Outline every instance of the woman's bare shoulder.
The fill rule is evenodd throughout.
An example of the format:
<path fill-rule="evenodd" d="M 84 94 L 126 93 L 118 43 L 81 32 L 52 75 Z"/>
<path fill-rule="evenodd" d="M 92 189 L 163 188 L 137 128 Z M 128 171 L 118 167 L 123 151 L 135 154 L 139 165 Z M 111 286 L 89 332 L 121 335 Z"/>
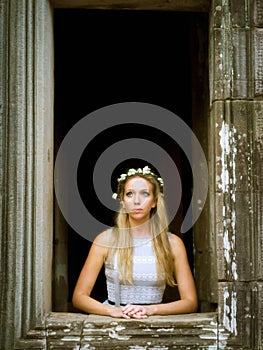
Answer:
<path fill-rule="evenodd" d="M 174 250 L 176 253 L 180 252 L 185 251 L 185 246 L 183 241 L 182 238 L 180 238 L 177 234 L 171 233 L 170 237 L 170 241 L 173 252 Z"/>
<path fill-rule="evenodd" d="M 181 237 L 178 237 L 180 236 L 172 232 L 170 232 L 170 238 L 172 242 L 183 243 L 183 241 Z"/>
<path fill-rule="evenodd" d="M 107 229 L 98 234 L 94 240 L 93 244 L 106 248 L 109 246 L 109 242 L 111 230 L 111 228 Z"/>

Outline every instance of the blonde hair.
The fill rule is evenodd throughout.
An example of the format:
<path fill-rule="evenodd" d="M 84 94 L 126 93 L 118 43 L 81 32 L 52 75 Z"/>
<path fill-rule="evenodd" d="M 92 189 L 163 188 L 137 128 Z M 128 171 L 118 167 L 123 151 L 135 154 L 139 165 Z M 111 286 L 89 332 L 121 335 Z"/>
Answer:
<path fill-rule="evenodd" d="M 117 194 L 121 201 L 124 196 L 124 191 L 127 180 L 136 177 L 141 177 L 147 180 L 152 185 L 153 195 L 157 205 L 151 210 L 149 224 L 151 238 L 156 261 L 158 280 L 161 280 L 161 275 L 165 274 L 165 280 L 168 285 L 172 286 L 176 285 L 174 273 L 174 261 L 168 237 L 168 220 L 163 195 L 156 175 L 151 173 L 147 174 L 139 174 L 137 173 L 127 177 L 118 183 Z M 129 222 L 129 216 L 124 210 L 121 205 L 119 211 L 115 217 L 115 225 L 112 230 L 109 245 L 109 249 L 107 258 L 108 262 L 112 263 L 114 256 L 117 255 L 117 267 L 120 274 L 120 279 L 126 283 L 133 284 L 133 257 L 134 245 Z"/>

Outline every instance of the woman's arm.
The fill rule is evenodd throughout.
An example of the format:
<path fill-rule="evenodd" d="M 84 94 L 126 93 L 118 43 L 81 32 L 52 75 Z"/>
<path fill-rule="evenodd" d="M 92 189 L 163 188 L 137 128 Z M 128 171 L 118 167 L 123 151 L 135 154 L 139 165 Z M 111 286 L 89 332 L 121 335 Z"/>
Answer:
<path fill-rule="evenodd" d="M 141 315 L 145 314 L 149 316 L 152 315 L 161 315 L 178 314 L 196 312 L 198 306 L 197 295 L 194 281 L 188 261 L 186 250 L 183 242 L 177 235 L 171 234 L 171 244 L 172 252 L 174 259 L 176 280 L 177 282 L 180 296 L 180 300 L 172 302 L 160 304 L 146 306 L 134 305 L 128 305 L 123 308 L 123 312 L 130 316 L 136 318 L 137 314 L 141 316 Z"/>
<path fill-rule="evenodd" d="M 115 317 L 128 317 L 122 313 L 121 308 L 114 307 L 109 305 L 106 305 L 90 297 L 91 292 L 97 279 L 99 273 L 104 263 L 105 258 L 107 253 L 107 248 L 100 243 L 105 240 L 106 231 L 96 237 L 90 249 L 88 256 L 84 265 L 82 269 L 79 277 L 74 291 L 72 300 L 74 307 L 85 312 L 90 313 L 101 315 L 105 315 Z"/>

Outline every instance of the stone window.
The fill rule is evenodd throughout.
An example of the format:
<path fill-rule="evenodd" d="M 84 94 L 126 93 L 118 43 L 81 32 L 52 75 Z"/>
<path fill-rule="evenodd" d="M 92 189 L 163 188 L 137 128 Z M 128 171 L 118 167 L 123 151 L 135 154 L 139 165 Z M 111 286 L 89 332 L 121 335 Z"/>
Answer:
<path fill-rule="evenodd" d="M 258 349 L 262 348 L 262 179 L 262 109 L 262 46 L 263 6 L 261 1 L 235 0 L 231 1 L 183 0 L 169 1 L 105 0 L 41 0 L 16 1 L 2 0 L 0 7 L 0 100 L 1 220 L 0 251 L 1 255 L 0 272 L 0 307 L 0 349 L 79 349 L 109 347 L 128 349 L 163 349 L 178 347 L 182 349 L 228 348 Z M 200 312 L 192 315 L 153 317 L 143 321 L 114 319 L 92 315 L 85 315 L 71 310 L 69 274 L 69 255 L 64 253 L 68 246 L 67 224 L 63 221 L 54 202 L 54 155 L 63 135 L 68 129 L 60 120 L 56 97 L 57 92 L 54 83 L 54 57 L 62 51 L 54 51 L 54 31 L 57 21 L 55 11 L 62 8 L 83 9 L 97 13 L 101 11 L 139 11 L 174 12 L 171 16 L 191 17 L 190 25 L 194 39 L 187 48 L 188 52 L 187 61 L 191 60 L 191 73 L 186 82 L 190 88 L 192 108 L 188 115 L 193 130 L 201 142 L 208 160 L 210 173 L 209 183 L 210 189 L 205 208 L 189 236 L 191 242 L 186 242 L 199 293 Z M 167 101 L 154 99 L 154 104 L 162 103 L 168 108 L 172 91 L 167 91 Z M 119 101 L 107 100 L 103 94 L 104 105 Z M 239 170 L 243 175 L 232 179 Z M 90 102 L 89 108 L 99 108 Z M 79 272 L 76 266 L 74 276 Z"/>
<path fill-rule="evenodd" d="M 114 103 L 130 101 L 148 102 L 159 105 L 172 111 L 185 121 L 198 135 L 207 154 L 208 102 L 208 13 L 142 10 L 143 11 L 68 9 L 55 9 L 54 18 L 55 72 L 55 152 L 71 127 L 86 115 L 95 110 Z M 83 153 L 79 165 L 78 187 L 84 202 L 88 207 L 90 202 L 95 207 L 93 214 L 110 226 L 113 220 L 108 212 L 98 204 L 92 189 L 93 184 L 92 175 L 97 159 L 105 149 L 123 138 L 140 137 L 159 144 L 171 156 L 179 171 L 183 188 L 182 201 L 177 214 L 170 226 L 172 232 L 180 232 L 182 220 L 190 203 L 192 191 L 192 169 L 177 143 L 153 129 L 149 129 L 146 125 L 122 127 L 111 128 L 107 135 L 107 130 L 101 129 L 101 135 L 95 136 L 93 142 Z M 55 206 L 54 259 L 53 311 L 72 311 L 71 298 L 75 283 L 90 246 L 90 242 L 83 238 L 66 223 L 57 206 Z M 208 259 L 206 261 L 200 256 L 208 254 L 203 246 L 204 232 L 209 231 L 209 219 L 204 214 L 199 223 L 182 236 L 187 247 L 189 260 L 193 271 L 196 275 L 201 299 L 201 311 L 215 311 L 217 297 L 213 287 L 212 269 L 216 265 Z M 94 289 L 94 296 L 102 301 L 106 298 L 105 279 L 102 272 Z M 173 291 L 168 287 L 165 295 L 166 301 L 171 299 Z M 204 277 L 211 282 L 208 286 L 201 281 Z M 193 245 L 195 245 L 196 265 L 194 261 Z M 210 242 L 210 249 L 214 250 L 214 242 Z M 110 136 L 109 145 L 104 139 Z M 209 236 L 205 241 L 209 246 Z M 120 27 L 124 36 L 120 36 Z"/>

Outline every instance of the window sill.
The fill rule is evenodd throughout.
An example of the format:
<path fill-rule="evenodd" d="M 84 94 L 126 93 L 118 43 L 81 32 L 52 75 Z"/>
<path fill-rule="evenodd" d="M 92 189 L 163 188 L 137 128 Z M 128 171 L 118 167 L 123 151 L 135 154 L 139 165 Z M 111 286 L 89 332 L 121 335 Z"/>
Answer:
<path fill-rule="evenodd" d="M 46 317 L 45 328 L 45 332 L 47 340 L 47 349 L 72 349 L 78 346 L 81 349 L 96 349 L 101 348 L 105 349 L 109 348 L 134 349 L 165 349 L 174 347 L 180 345 L 180 349 L 195 349 L 206 348 L 209 346 L 217 348 L 218 334 L 218 328 L 217 313 L 200 313 L 180 315 L 160 316 L 152 316 L 147 319 L 142 320 L 113 318 L 105 316 L 92 315 L 88 315 L 77 313 L 52 313 Z"/>

